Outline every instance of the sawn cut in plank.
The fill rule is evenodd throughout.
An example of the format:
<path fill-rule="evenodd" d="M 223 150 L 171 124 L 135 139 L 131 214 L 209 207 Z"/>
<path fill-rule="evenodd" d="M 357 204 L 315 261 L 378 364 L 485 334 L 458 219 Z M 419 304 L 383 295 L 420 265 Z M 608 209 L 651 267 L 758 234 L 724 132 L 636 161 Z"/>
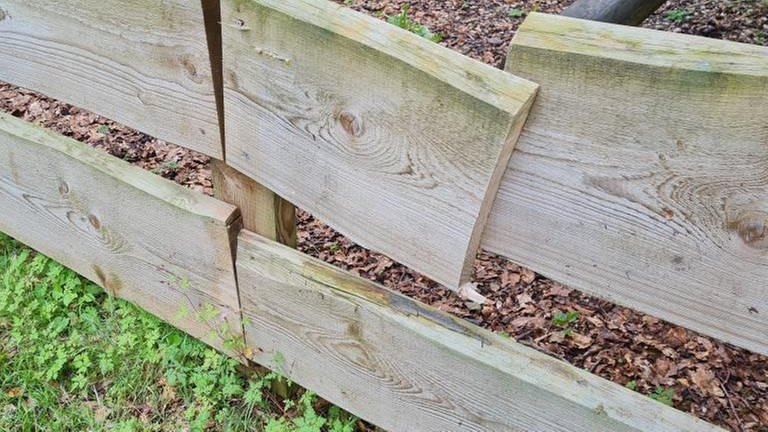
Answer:
<path fill-rule="evenodd" d="M 484 247 L 571 286 L 763 354 L 768 354 L 768 103 L 768 48 L 533 13 L 513 39 L 506 70 L 542 84 L 541 91 L 504 176 L 483 240 Z"/>
<path fill-rule="evenodd" d="M 239 235 L 237 269 L 248 349 L 255 353 L 254 360 L 279 371 L 333 403 L 390 431 L 549 431 L 586 432 L 609 431 L 715 431 L 719 428 L 503 337 L 499 336 L 286 247 L 244 230 Z"/>
<path fill-rule="evenodd" d="M 304 208 L 359 243 L 386 254 L 454 289 L 468 276 L 501 172 L 512 150 L 536 90 L 537 85 L 484 65 L 398 28 L 326 0 L 226 0 L 222 2 L 227 162 L 298 206 Z"/>
<path fill-rule="evenodd" d="M 242 336 L 242 330 L 230 239 L 240 226 L 239 210 L 230 205 L 191 191 L 81 143 L 0 112 L 0 230 L 64 264 L 103 287 L 114 296 L 127 299 L 194 336 L 218 348 L 227 348 L 226 342 Z"/>
<path fill-rule="evenodd" d="M 0 80 L 23 86 L 115 120 L 154 136 L 218 158 L 223 156 L 205 28 L 201 1 L 173 0 L 160 1 L 154 0 L 4 0 L 0 7 Z"/>

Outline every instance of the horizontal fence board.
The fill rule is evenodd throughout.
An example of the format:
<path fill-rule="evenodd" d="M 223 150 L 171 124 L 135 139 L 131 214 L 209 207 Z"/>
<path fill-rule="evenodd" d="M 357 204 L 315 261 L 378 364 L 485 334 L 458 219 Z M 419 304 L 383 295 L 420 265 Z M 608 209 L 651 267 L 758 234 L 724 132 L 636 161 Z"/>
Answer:
<path fill-rule="evenodd" d="M 23 86 L 115 120 L 154 136 L 218 158 L 222 158 L 222 151 L 211 70 L 201 2 L 182 0 L 74 0 L 5 0 L 0 5 L 0 80 Z"/>
<path fill-rule="evenodd" d="M 571 286 L 763 354 L 768 354 L 768 126 L 768 48 L 532 13 L 513 40 L 506 69 L 543 85 L 504 177 L 484 237 L 482 246 Z"/>
<path fill-rule="evenodd" d="M 228 163 L 298 206 L 306 209 L 359 243 L 386 254 L 453 288 L 468 278 L 492 198 L 536 90 L 536 85 L 485 65 L 391 25 L 325 0 L 224 0 L 222 6 L 227 157 Z"/>
<path fill-rule="evenodd" d="M 86 145 L 0 112 L 0 230 L 60 262 L 105 288 L 112 295 L 129 300 L 170 323 L 218 348 L 228 339 L 242 336 L 242 332 L 230 238 L 240 225 L 239 211 L 233 206 L 184 188 Z"/>
<path fill-rule="evenodd" d="M 565 431 L 569 432 L 626 431 L 712 431 L 721 429 L 572 366 L 489 332 L 247 231 L 239 235 L 237 271 L 243 310 L 247 350 L 254 352 L 254 360 L 275 369 L 341 407 L 390 431 Z"/>

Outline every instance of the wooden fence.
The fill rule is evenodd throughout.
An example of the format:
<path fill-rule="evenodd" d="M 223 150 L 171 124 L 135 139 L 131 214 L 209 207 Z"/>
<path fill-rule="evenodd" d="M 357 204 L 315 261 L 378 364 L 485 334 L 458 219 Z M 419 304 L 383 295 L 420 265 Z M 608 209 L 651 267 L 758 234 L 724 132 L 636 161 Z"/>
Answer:
<path fill-rule="evenodd" d="M 466 282 L 476 250 L 481 246 L 561 282 L 763 354 L 768 354 L 768 75 L 768 48 L 537 14 L 529 16 L 512 43 L 505 71 L 493 69 L 390 25 L 324 0 L 118 1 L 7 0 L 0 3 L 0 78 L 113 118 L 132 127 L 213 156 L 216 199 L 197 194 L 70 139 L 0 113 L 0 229 L 81 273 L 118 297 L 125 298 L 231 355 L 272 367 L 343 408 L 389 430 L 554 431 L 704 431 L 718 428 L 629 390 L 295 251 L 294 202 L 363 245 L 381 251 L 455 290 Z"/>

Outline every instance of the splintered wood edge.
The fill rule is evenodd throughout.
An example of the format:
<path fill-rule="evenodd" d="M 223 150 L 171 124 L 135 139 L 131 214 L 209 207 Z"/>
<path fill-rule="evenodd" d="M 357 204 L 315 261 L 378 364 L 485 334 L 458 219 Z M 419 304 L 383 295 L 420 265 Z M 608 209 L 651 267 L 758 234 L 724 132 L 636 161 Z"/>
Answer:
<path fill-rule="evenodd" d="M 390 318 L 401 326 L 403 337 L 416 337 L 422 339 L 425 347 L 437 345 L 443 347 L 445 355 L 457 357 L 480 365 L 490 373 L 499 371 L 513 378 L 533 385 L 541 390 L 540 398 L 559 398 L 582 407 L 585 412 L 605 416 L 634 430 L 723 431 L 719 427 L 652 400 L 640 394 L 511 340 L 498 335 L 372 282 L 339 269 L 329 264 L 243 229 L 238 238 L 238 269 L 292 285 L 301 290 L 320 290 L 326 295 L 358 299 L 360 305 Z M 508 406 L 500 402 L 500 406 L 486 408 L 490 410 L 508 410 Z M 339 316 L 340 325 L 348 324 L 346 317 Z M 426 361 L 422 366 L 427 369 L 435 366 Z M 459 391 L 455 396 L 458 403 L 463 399 Z M 343 377 L 337 377 L 335 382 L 344 382 Z M 386 352 L 386 344 L 377 344 Z M 326 389 L 312 389 L 324 393 Z M 246 341 L 249 331 L 246 325 Z"/>
<path fill-rule="evenodd" d="M 112 156 L 106 153 L 92 148 L 85 144 L 52 131 L 14 117 L 6 113 L 0 113 L 0 130 L 37 144 L 43 145 L 99 170 L 112 177 L 117 178 L 148 194 L 185 211 L 220 222 L 227 226 L 234 224 L 240 219 L 240 211 L 236 207 L 176 184 Z"/>
<path fill-rule="evenodd" d="M 477 99 L 506 112 L 517 114 L 521 113 L 535 95 L 538 85 L 468 57 L 395 26 L 327 0 L 229 0 L 235 4 L 252 3 L 263 5 L 293 18 L 332 32 L 369 47 L 401 61 L 442 81 Z M 233 22 L 222 24 L 238 28 Z M 244 23 L 245 27 L 239 30 L 247 31 L 248 23 Z"/>
<path fill-rule="evenodd" d="M 510 46 L 510 53 L 521 47 L 577 54 L 592 57 L 666 68 L 712 73 L 768 77 L 768 47 L 747 44 L 656 30 L 611 24 L 561 16 L 538 13 L 531 13 L 519 28 Z M 512 65 L 508 63 L 505 69 L 510 70 Z"/>

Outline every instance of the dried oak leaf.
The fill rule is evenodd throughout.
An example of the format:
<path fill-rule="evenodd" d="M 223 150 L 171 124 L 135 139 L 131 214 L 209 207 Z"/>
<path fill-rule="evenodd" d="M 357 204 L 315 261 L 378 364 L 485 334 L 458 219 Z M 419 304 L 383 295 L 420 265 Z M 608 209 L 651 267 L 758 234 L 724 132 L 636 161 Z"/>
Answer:
<path fill-rule="evenodd" d="M 724 395 L 719 381 L 711 370 L 700 365 L 695 371 L 689 373 L 690 378 L 693 383 L 697 387 L 706 395 L 710 395 L 718 397 L 723 397 Z"/>
<path fill-rule="evenodd" d="M 591 346 L 593 342 L 593 340 L 590 336 L 575 332 L 573 332 L 570 336 L 575 346 L 581 349 L 585 349 Z"/>

